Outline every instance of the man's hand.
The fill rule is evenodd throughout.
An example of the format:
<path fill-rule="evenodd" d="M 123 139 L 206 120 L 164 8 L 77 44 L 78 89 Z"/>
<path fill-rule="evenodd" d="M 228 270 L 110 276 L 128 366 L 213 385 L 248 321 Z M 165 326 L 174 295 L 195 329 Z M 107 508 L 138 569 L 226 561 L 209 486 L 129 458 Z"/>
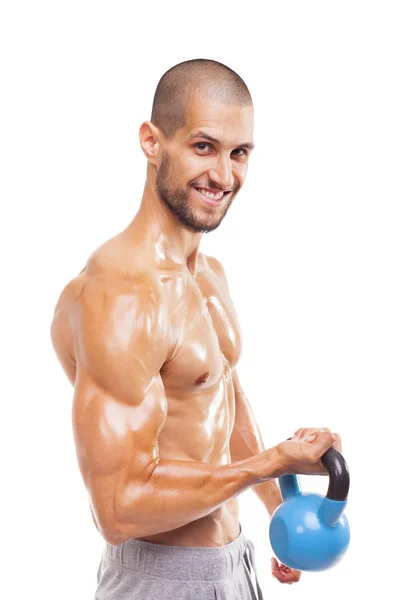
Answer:
<path fill-rule="evenodd" d="M 290 584 L 300 581 L 301 571 L 295 570 L 285 566 L 284 564 L 279 564 L 276 558 L 272 558 L 271 561 L 272 576 L 276 578 L 279 582 L 284 583 Z"/>
<path fill-rule="evenodd" d="M 312 443 L 316 438 L 318 432 L 330 432 L 330 429 L 326 428 L 299 428 L 295 433 L 291 439 L 293 441 L 300 441 L 304 440 Z M 342 451 L 341 437 L 339 433 L 333 433 L 335 440 L 332 445 L 332 447 L 336 448 L 339 452 L 343 452 Z"/>
<path fill-rule="evenodd" d="M 328 428 L 303 428 L 298 430 L 290 439 L 280 443 L 275 447 L 279 458 L 280 468 L 280 475 L 285 474 L 328 475 L 328 472 L 321 460 L 322 457 L 330 447 L 334 447 L 341 452 L 341 439 L 339 433 L 332 433 Z"/>

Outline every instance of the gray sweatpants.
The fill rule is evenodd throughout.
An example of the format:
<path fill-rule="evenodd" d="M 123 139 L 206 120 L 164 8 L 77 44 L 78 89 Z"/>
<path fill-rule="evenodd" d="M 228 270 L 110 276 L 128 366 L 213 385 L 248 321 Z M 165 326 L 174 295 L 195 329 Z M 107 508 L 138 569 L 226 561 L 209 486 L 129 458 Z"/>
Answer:
<path fill-rule="evenodd" d="M 218 547 L 182 547 L 166 545 L 132 539 L 118 545 L 105 545 L 97 575 L 98 588 L 94 600 L 255 600 L 262 600 L 263 596 L 258 581 L 255 567 L 254 544 L 244 536 L 242 530 L 237 539 L 224 546 Z M 255 582 L 255 587 L 252 581 L 252 571 Z"/>

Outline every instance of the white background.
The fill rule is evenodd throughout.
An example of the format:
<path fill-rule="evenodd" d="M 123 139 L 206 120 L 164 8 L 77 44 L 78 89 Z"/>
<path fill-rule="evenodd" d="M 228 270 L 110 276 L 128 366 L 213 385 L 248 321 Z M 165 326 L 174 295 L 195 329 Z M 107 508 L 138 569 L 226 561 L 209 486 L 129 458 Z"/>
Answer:
<path fill-rule="evenodd" d="M 2 590 L 4 598 L 92 600 L 103 541 L 92 523 L 85 489 L 77 465 L 71 425 L 72 389 L 51 348 L 49 329 L 54 307 L 62 287 L 81 270 L 93 249 L 126 226 L 139 207 L 147 165 L 138 143 L 138 126 L 150 116 L 152 98 L 159 78 L 170 66 L 191 58 L 213 58 L 235 69 L 249 85 L 255 105 L 255 144 L 247 180 L 223 224 L 214 232 L 203 236 L 201 250 L 220 259 L 225 267 L 245 340 L 238 371 L 245 391 L 254 408 L 267 448 L 305 426 L 329 427 L 343 436 L 343 452 L 351 472 L 351 485 L 347 512 L 352 531 L 351 548 L 336 568 L 319 574 L 304 573 L 298 585 L 284 586 L 271 577 L 267 513 L 251 490 L 239 497 L 244 534 L 255 542 L 258 573 L 265 598 L 350 597 L 349 593 L 391 594 L 398 586 L 397 504 L 399 367 L 400 352 L 399 227 L 400 92 L 399 81 L 399 3 L 386 1 L 170 2 L 7 1 L 0 6 L 1 95 L 1 212 L 3 391 L 2 470 Z M 303 489 L 326 492 L 327 478 L 304 477 Z"/>

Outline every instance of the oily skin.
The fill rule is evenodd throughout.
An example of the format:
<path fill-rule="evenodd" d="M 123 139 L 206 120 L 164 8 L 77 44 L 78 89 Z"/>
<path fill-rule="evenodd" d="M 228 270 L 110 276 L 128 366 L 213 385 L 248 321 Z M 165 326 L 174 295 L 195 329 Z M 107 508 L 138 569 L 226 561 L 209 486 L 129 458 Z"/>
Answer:
<path fill-rule="evenodd" d="M 252 486 L 270 515 L 282 500 L 274 479 L 285 472 L 327 474 L 319 459 L 332 444 L 341 450 L 340 436 L 327 429 L 303 428 L 290 440 L 266 450 L 249 404 L 240 384 L 236 368 L 241 352 L 241 332 L 221 262 L 198 251 L 203 232 L 217 229 L 245 181 L 251 148 L 243 152 L 243 143 L 253 145 L 253 111 L 251 106 L 222 105 L 194 93 L 189 102 L 186 123 L 171 140 L 166 140 L 160 129 L 147 120 L 140 126 L 139 141 L 147 161 L 147 175 L 140 207 L 129 226 L 95 250 L 80 273 L 62 291 L 55 310 L 51 331 L 53 346 L 64 370 L 74 388 L 73 423 L 78 463 L 87 489 L 94 523 L 107 542 L 117 544 L 131 537 L 166 544 L 186 546 L 222 546 L 234 540 L 240 532 L 237 496 Z M 274 562 L 273 575 L 286 584 L 298 581 L 300 574 Z M 209 205 L 196 188 L 228 192 L 217 207 Z M 200 130 L 219 142 L 191 136 Z"/>

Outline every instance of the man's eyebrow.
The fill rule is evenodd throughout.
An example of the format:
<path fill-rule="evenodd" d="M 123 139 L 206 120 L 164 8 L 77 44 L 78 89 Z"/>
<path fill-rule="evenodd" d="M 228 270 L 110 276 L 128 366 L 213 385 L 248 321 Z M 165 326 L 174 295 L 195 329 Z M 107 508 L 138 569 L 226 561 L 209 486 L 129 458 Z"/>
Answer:
<path fill-rule="evenodd" d="M 221 144 L 221 142 L 217 139 L 211 136 L 205 132 L 200 130 L 194 133 L 189 136 L 188 141 L 189 141 L 195 138 L 203 138 L 207 140 L 216 144 Z M 247 142 L 249 143 L 238 144 L 237 148 L 246 148 L 250 150 L 253 150 L 255 146 L 253 142 Z"/>

